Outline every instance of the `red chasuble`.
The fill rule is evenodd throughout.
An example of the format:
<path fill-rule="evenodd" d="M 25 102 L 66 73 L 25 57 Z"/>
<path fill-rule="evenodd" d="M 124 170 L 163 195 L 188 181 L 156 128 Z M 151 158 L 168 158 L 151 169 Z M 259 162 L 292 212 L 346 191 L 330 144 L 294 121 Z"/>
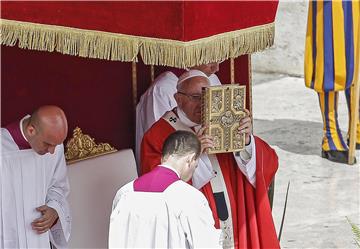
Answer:
<path fill-rule="evenodd" d="M 231 208 L 235 248 L 280 248 L 277 238 L 267 194 L 268 188 L 275 174 L 278 167 L 278 159 L 274 150 L 265 142 L 259 138 L 255 137 L 256 151 L 256 188 L 253 187 L 239 169 L 232 153 L 227 153 L 217 154 L 217 158 L 225 181 Z M 166 138 L 175 130 L 168 122 L 161 118 L 144 135 L 141 147 L 141 170 L 142 174 L 146 173 L 155 167 L 160 164 L 162 146 Z M 214 197 L 211 186 L 209 182 L 201 189 L 208 201 L 214 217 L 216 227 L 219 228 L 219 220 Z"/>

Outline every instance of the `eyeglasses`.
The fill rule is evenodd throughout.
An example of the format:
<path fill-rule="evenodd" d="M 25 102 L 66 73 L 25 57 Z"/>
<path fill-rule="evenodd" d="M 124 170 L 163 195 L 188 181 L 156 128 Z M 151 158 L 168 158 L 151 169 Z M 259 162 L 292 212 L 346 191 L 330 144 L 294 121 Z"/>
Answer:
<path fill-rule="evenodd" d="M 201 99 L 201 95 L 199 94 L 189 94 L 182 92 L 177 92 L 180 94 L 187 96 L 190 100 L 195 102 L 196 101 L 200 101 Z"/>

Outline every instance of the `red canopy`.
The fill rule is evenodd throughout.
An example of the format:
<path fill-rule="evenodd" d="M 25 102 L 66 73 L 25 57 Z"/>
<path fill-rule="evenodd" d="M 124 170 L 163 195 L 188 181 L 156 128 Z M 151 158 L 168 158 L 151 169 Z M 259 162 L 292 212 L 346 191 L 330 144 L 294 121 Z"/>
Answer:
<path fill-rule="evenodd" d="M 124 2 L 1 2 L 1 44 L 14 46 L 18 43 L 18 47 L 46 51 L 56 51 L 66 54 L 95 58 L 123 61 L 137 61 L 137 56 L 140 54 L 145 64 L 174 66 L 175 67 L 184 67 L 232 58 L 262 50 L 272 45 L 274 36 L 274 21 L 278 2 L 268 1 L 167 1 L 151 2 L 147 1 L 139 2 L 132 1 Z"/>
<path fill-rule="evenodd" d="M 109 142 L 118 149 L 133 147 L 135 130 L 134 104 L 151 83 L 150 71 L 151 67 L 143 64 L 142 59 L 146 64 L 182 67 L 225 59 L 262 50 L 273 43 L 274 33 L 274 21 L 277 3 L 272 1 L 217 1 L 201 1 L 113 2 L 66 2 L 29 2 L 1 1 L 0 41 L 2 45 L 1 82 L 1 124 L 5 125 L 45 104 L 54 104 L 63 108 L 68 118 L 70 137 L 72 128 L 80 126 L 85 133 L 89 133 L 99 141 Z M 251 64 L 250 55 L 243 55 L 233 60 L 236 70 L 231 70 L 230 61 L 221 62 L 220 70 L 217 74 L 223 83 L 231 82 L 230 71 L 234 72 L 234 82 L 247 86 L 247 107 L 251 110 Z M 137 61 L 139 57 L 136 73 L 132 72 L 132 63 L 125 62 Z M 166 67 L 155 67 L 155 76 L 163 71 Z M 35 50 L 54 52 L 60 53 L 39 52 Z M 134 85 L 134 75 L 138 77 Z"/>

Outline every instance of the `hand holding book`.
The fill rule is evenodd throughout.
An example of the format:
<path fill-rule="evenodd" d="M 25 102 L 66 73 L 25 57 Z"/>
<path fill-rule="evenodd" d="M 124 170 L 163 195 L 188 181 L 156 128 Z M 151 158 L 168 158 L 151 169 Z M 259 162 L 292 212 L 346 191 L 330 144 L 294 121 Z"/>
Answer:
<path fill-rule="evenodd" d="M 245 134 L 245 145 L 248 145 L 250 142 L 250 137 L 252 133 L 252 122 L 250 114 L 250 111 L 246 109 L 244 109 L 245 115 L 240 121 L 238 130 L 240 134 Z"/>
<path fill-rule="evenodd" d="M 213 138 L 209 135 L 206 134 L 206 130 L 209 128 L 206 126 L 202 127 L 201 127 L 197 133 L 197 136 L 200 141 L 201 145 L 201 153 L 207 153 L 209 149 L 213 148 L 214 146 Z"/>

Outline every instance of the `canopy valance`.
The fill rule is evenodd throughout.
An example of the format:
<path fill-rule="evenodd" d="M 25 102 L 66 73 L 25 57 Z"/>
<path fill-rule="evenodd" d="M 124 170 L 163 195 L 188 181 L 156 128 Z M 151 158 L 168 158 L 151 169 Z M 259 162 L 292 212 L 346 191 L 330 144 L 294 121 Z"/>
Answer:
<path fill-rule="evenodd" d="M 219 61 L 263 50 L 273 44 L 274 38 L 274 21 L 278 2 L 268 1 L 177 1 L 141 2 L 130 1 L 126 2 L 1 2 L 1 44 L 11 46 L 17 45 L 21 48 L 53 52 L 85 57 L 128 62 L 137 60 L 140 55 L 145 64 L 170 66 L 182 68 L 210 62 Z"/>

